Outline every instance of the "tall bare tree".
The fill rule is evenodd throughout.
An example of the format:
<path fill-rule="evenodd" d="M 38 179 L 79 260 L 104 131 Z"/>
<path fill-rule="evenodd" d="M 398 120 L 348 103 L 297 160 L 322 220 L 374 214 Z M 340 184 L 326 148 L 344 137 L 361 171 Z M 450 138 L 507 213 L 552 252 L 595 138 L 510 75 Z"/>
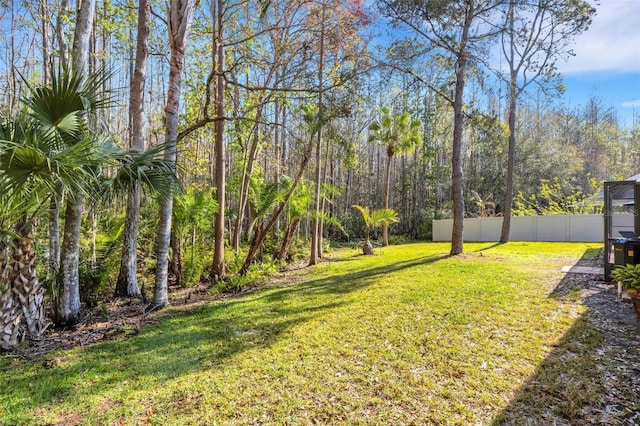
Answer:
<path fill-rule="evenodd" d="M 193 0 L 171 0 L 168 13 L 169 42 L 171 54 L 169 79 L 165 110 L 165 147 L 164 160 L 175 164 L 177 156 L 178 122 L 180 109 L 180 100 L 182 85 L 182 75 L 184 67 L 187 38 L 190 30 L 195 4 Z M 171 189 L 162 193 L 157 242 L 157 263 L 153 306 L 161 307 L 168 305 L 168 273 L 169 251 L 171 231 L 171 221 L 173 209 L 173 193 Z"/>
<path fill-rule="evenodd" d="M 149 26 L 151 8 L 148 0 L 139 0 L 136 51 L 135 67 L 131 83 L 130 96 L 130 148 L 142 153 L 146 147 L 145 139 L 146 135 L 146 129 L 144 113 L 144 98 L 148 52 Z M 140 183 L 136 182 L 128 195 L 123 244 L 120 269 L 116 285 L 115 296 L 140 296 L 140 291 L 137 278 L 137 241 L 140 210 L 140 204 L 141 192 Z"/>
<path fill-rule="evenodd" d="M 224 247 L 225 241 L 224 237 L 225 223 L 226 193 L 225 152 L 224 139 L 224 99 L 225 87 L 224 72 L 225 62 L 223 17 L 224 13 L 224 0 L 216 0 L 215 15 L 216 22 L 215 53 L 215 60 L 214 67 L 216 78 L 215 105 L 215 175 L 217 194 L 218 210 L 215 215 L 214 224 L 214 257 L 210 275 L 216 279 L 226 278 L 226 268 L 224 260 Z"/>
<path fill-rule="evenodd" d="M 504 216 L 500 240 L 504 243 L 509 241 L 512 208 L 514 192 L 514 177 L 516 138 L 516 119 L 518 99 L 529 86 L 535 82 L 545 90 L 558 76 L 555 65 L 557 59 L 561 57 L 571 55 L 570 47 L 574 36 L 587 29 L 596 10 L 585 0 L 566 1 L 562 0 L 541 0 L 530 2 L 511 0 L 507 5 L 504 17 L 504 29 L 501 36 L 502 53 L 508 65 L 506 75 L 499 69 L 497 74 L 507 82 L 509 90 L 508 95 L 508 115 L 509 135 L 505 198 L 503 210 Z"/>
<path fill-rule="evenodd" d="M 453 138 L 451 158 L 451 196 L 453 203 L 453 226 L 450 255 L 456 255 L 463 252 L 463 230 L 464 210 L 462 147 L 465 117 L 465 86 L 469 69 L 487 55 L 489 44 L 499 32 L 495 26 L 490 25 L 499 7 L 506 0 L 437 0 L 433 1 L 421 0 L 381 0 L 380 11 L 388 16 L 396 23 L 408 28 L 419 37 L 408 43 L 411 58 L 438 53 L 443 54 L 448 60 L 453 69 L 453 75 L 447 87 L 436 87 L 425 81 L 427 85 L 446 100 L 453 108 Z"/>
<path fill-rule="evenodd" d="M 317 139 L 315 153 L 315 174 L 314 182 L 315 186 L 314 197 L 314 212 L 312 222 L 311 247 L 309 265 L 316 265 L 322 256 L 321 248 L 319 245 L 321 228 L 320 221 L 321 209 L 321 171 L 322 167 L 321 162 L 321 149 L 323 134 L 324 117 L 325 109 L 323 104 L 324 86 L 325 42 L 326 9 L 327 7 L 326 2 L 323 0 L 321 7 L 320 35 L 318 65 L 318 118 Z"/>
<path fill-rule="evenodd" d="M 79 270 L 79 260 L 81 225 L 84 201 L 84 196 L 80 191 L 68 197 L 65 215 L 64 236 L 60 254 L 60 276 L 58 292 L 56 315 L 56 323 L 71 325 L 78 322 L 80 311 Z M 90 39 L 93 27 L 95 12 L 95 0 L 83 0 L 79 5 L 77 12 L 72 51 L 72 66 L 74 73 L 86 80 L 89 74 L 89 57 Z"/>

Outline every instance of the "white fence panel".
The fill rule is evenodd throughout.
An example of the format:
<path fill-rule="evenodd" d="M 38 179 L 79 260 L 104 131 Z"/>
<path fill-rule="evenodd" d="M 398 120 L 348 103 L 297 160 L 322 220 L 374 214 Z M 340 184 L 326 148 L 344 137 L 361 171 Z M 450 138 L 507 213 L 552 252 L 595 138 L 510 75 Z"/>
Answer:
<path fill-rule="evenodd" d="M 481 218 L 477 219 L 481 222 L 480 235 L 480 241 L 498 241 L 500 238 L 502 227 L 503 219 L 499 217 L 491 217 L 489 218 Z"/>
<path fill-rule="evenodd" d="M 569 228 L 569 241 L 582 242 L 582 241 L 597 242 L 604 240 L 604 219 L 598 215 L 574 215 L 570 217 Z M 595 221 L 593 216 L 596 216 L 600 219 Z"/>
<path fill-rule="evenodd" d="M 536 239 L 533 241 L 568 241 L 567 216 L 557 216 L 537 216 L 536 233 Z"/>
<path fill-rule="evenodd" d="M 536 241 L 537 227 L 537 216 L 525 216 L 521 217 L 511 217 L 510 238 L 511 241 Z"/>
<path fill-rule="evenodd" d="M 549 241 L 602 242 L 604 237 L 604 218 L 600 215 L 557 215 L 553 216 L 536 216 L 512 217 L 511 224 L 510 241 Z M 464 220 L 464 240 L 472 242 L 488 242 L 499 241 L 500 237 L 503 218 L 498 217 L 490 218 L 468 218 Z M 433 220 L 433 241 L 450 241 L 453 225 L 453 219 Z"/>
<path fill-rule="evenodd" d="M 433 220 L 432 225 L 432 241 L 450 241 L 452 233 L 453 225 L 453 219 L 443 219 L 439 220 Z"/>

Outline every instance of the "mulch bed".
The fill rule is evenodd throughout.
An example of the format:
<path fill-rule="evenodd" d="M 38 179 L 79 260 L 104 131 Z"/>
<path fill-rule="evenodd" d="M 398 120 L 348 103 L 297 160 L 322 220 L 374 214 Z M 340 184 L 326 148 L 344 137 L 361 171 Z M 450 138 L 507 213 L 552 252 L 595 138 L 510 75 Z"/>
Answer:
<path fill-rule="evenodd" d="M 578 291 L 582 300 L 588 308 L 584 316 L 588 322 L 604 335 L 604 344 L 597 356 L 603 360 L 601 364 L 606 391 L 601 397 L 597 407 L 587 407 L 585 411 L 593 413 L 599 424 L 624 425 L 640 425 L 640 319 L 636 314 L 630 302 L 620 301 L 617 294 L 617 287 L 613 284 L 605 282 L 602 275 L 569 273 L 560 284 L 563 288 L 557 288 L 553 291 L 557 294 Z M 592 259 L 583 259 L 576 265 L 590 267 L 603 265 L 603 257 Z M 556 424 L 566 424 L 566 422 L 559 422 Z"/>

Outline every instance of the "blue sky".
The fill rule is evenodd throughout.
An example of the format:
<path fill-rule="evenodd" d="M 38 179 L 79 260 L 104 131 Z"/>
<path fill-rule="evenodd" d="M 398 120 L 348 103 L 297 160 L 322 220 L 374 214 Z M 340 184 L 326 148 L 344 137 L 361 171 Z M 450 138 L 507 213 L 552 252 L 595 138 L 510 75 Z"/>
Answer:
<path fill-rule="evenodd" d="M 577 54 L 566 62 L 559 62 L 558 67 L 563 76 L 566 91 L 562 101 L 576 107 L 585 104 L 591 95 L 601 99 L 605 105 L 616 107 L 623 125 L 629 128 L 633 124 L 634 111 L 636 116 L 640 115 L 640 0 L 600 0 L 600 5 L 596 5 L 597 11 L 589 30 L 577 37 L 573 50 Z"/>
<path fill-rule="evenodd" d="M 634 115 L 640 125 L 640 0 L 587 0 L 596 7 L 597 11 L 588 30 L 575 38 L 572 48 L 575 54 L 566 62 L 559 60 L 556 64 L 562 76 L 566 90 L 564 94 L 557 102 L 576 108 L 586 105 L 590 97 L 595 97 L 607 107 L 613 107 L 617 110 L 621 125 L 630 129 L 634 122 Z M 378 35 L 378 41 L 384 43 L 389 41 L 390 35 Z M 393 29 L 394 36 L 402 35 L 402 30 Z M 375 0 L 365 0 L 365 4 L 373 4 Z M 378 23 L 385 23 L 384 19 L 380 19 Z"/>

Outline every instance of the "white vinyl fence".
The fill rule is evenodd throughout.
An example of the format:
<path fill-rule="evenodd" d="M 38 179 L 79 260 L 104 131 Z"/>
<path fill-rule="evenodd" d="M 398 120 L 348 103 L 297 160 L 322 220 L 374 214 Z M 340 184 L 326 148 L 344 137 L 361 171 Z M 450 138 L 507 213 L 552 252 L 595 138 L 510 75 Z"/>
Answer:
<path fill-rule="evenodd" d="M 528 216 L 520 217 L 511 217 L 510 241 L 555 241 L 578 242 L 604 242 L 604 219 L 602 215 L 594 214 L 579 215 Z M 463 236 L 465 241 L 476 242 L 499 242 L 503 217 L 490 217 L 488 218 L 464 218 Z M 433 241 L 451 241 L 453 219 L 433 220 Z"/>

